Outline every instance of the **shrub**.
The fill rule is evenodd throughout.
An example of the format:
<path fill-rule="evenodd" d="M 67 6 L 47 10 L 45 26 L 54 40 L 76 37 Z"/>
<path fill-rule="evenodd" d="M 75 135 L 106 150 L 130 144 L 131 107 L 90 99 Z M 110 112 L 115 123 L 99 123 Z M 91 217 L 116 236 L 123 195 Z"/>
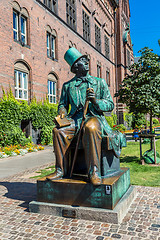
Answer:
<path fill-rule="evenodd" d="M 54 126 L 53 125 L 51 126 L 45 126 L 42 128 L 40 137 L 41 139 L 41 144 L 43 145 L 47 145 L 51 143 L 52 143 L 52 131 Z"/>
<path fill-rule="evenodd" d="M 133 113 L 130 113 L 124 112 L 123 117 L 124 115 L 124 121 L 126 121 L 129 129 L 130 128 L 132 127 L 133 117 L 134 119 Z"/>
<path fill-rule="evenodd" d="M 30 138 L 26 138 L 25 135 L 19 127 L 19 126 L 10 125 L 6 125 L 5 128 L 0 128 L 0 145 L 2 146 L 13 145 L 22 144 L 20 145 L 24 146 L 30 142 L 31 142 L 31 139 Z"/>
<path fill-rule="evenodd" d="M 40 129 L 46 126 L 52 126 L 54 125 L 53 120 L 54 118 L 57 114 L 58 105 L 56 104 L 51 104 L 46 100 L 43 101 L 45 102 L 39 101 L 41 102 L 37 102 L 36 99 L 34 99 L 31 101 L 30 108 L 30 118 L 32 122 L 32 124 L 35 130 Z"/>
<path fill-rule="evenodd" d="M 105 116 L 106 119 L 111 128 L 115 125 L 117 124 L 117 115 L 112 113 L 111 112 L 111 116 Z"/>
<path fill-rule="evenodd" d="M 153 124 L 155 125 L 159 125 L 159 123 L 158 119 L 154 118 L 153 119 Z"/>
<path fill-rule="evenodd" d="M 115 125 L 113 126 L 113 130 L 116 131 L 124 132 L 126 129 L 126 127 L 122 124 L 118 124 L 120 125 Z"/>
<path fill-rule="evenodd" d="M 42 129 L 42 142 L 46 143 L 46 144 L 52 141 L 52 131 L 48 129 L 52 129 L 54 124 L 53 121 L 54 118 L 57 114 L 57 110 L 58 104 L 50 104 L 46 99 L 42 101 L 37 102 L 35 98 L 31 101 L 30 105 L 28 105 L 27 101 L 20 101 L 16 100 L 12 92 L 10 87 L 6 94 L 2 87 L 3 95 L 0 101 L 0 146 L 4 146 L 12 144 L 20 144 L 24 145 L 32 140 L 26 138 L 25 135 L 20 128 L 21 120 L 32 120 L 32 125 L 35 130 Z M 46 131 L 48 135 L 46 138 Z"/>

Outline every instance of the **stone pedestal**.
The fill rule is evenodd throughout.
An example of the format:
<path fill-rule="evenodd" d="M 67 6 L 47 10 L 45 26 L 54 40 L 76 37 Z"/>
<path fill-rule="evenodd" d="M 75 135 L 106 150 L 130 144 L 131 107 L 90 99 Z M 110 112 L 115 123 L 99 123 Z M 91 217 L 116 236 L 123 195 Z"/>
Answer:
<path fill-rule="evenodd" d="M 78 207 L 67 205 L 61 204 L 49 203 L 34 201 L 30 202 L 29 207 L 30 212 L 32 212 L 42 214 L 53 215 L 59 217 L 66 217 L 70 218 L 87 220 L 94 221 L 98 221 L 116 224 L 121 223 L 123 219 L 127 212 L 130 205 L 136 196 L 136 188 L 132 186 L 130 186 L 126 193 L 123 196 L 116 206 L 113 210 L 111 210 L 100 208 L 82 207 Z"/>
<path fill-rule="evenodd" d="M 90 183 L 83 181 L 74 179 L 70 179 L 48 180 L 45 177 L 38 180 L 37 183 L 37 202 L 44 202 L 58 204 L 62 204 L 69 205 L 75 207 L 90 207 L 95 208 L 110 209 L 110 210 L 114 209 L 117 204 L 125 193 L 126 193 L 129 188 L 130 184 L 130 173 L 128 168 L 122 168 L 120 172 L 118 172 L 116 176 L 111 177 L 107 178 L 104 178 L 102 184 L 99 186 L 95 186 Z"/>

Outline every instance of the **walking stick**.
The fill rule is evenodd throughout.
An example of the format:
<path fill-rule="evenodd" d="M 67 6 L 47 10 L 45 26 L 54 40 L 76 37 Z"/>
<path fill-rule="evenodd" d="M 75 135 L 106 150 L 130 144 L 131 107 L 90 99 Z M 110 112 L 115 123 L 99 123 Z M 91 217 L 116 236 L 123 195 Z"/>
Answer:
<path fill-rule="evenodd" d="M 83 117 L 82 120 L 80 128 L 78 137 L 75 151 L 73 160 L 72 165 L 71 171 L 70 173 L 70 177 L 71 179 L 72 175 L 75 163 L 77 157 L 78 149 L 80 141 L 81 134 L 84 123 L 86 117 L 87 109 L 88 111 L 89 100 L 86 100 L 84 107 Z"/>

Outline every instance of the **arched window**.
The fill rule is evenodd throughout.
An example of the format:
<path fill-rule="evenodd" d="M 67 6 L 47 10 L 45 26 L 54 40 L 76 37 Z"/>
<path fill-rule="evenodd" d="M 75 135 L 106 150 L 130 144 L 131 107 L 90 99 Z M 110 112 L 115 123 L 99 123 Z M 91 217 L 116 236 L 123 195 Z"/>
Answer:
<path fill-rule="evenodd" d="M 57 40 L 56 42 L 57 35 L 56 31 L 49 26 L 48 25 L 46 31 L 47 29 L 47 55 L 48 57 L 54 59 L 52 60 L 57 59 L 57 50 L 56 52 L 57 44 Z"/>
<path fill-rule="evenodd" d="M 13 36 L 14 40 L 20 42 L 22 46 L 28 45 L 28 20 L 29 16 L 27 10 L 25 8 L 21 8 L 18 3 L 14 1 L 13 4 Z"/>
<path fill-rule="evenodd" d="M 14 78 L 15 94 L 15 98 L 18 99 L 24 100 L 28 100 L 28 86 L 29 72 L 29 68 L 24 63 L 19 61 L 20 62 L 17 62 L 14 66 Z"/>
<path fill-rule="evenodd" d="M 47 6 L 52 12 L 57 13 L 57 9 L 58 3 L 57 4 L 58 0 L 42 0 L 44 1 L 41 0 L 45 6 Z"/>
<path fill-rule="evenodd" d="M 49 103 L 56 103 L 56 94 L 57 84 L 57 80 L 56 76 L 52 73 L 51 72 L 48 76 L 48 95 Z"/>

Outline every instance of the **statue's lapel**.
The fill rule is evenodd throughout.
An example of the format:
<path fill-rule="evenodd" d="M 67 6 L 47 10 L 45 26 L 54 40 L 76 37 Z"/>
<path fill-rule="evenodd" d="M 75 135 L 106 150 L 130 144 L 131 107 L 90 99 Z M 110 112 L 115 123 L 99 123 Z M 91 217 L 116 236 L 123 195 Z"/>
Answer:
<path fill-rule="evenodd" d="M 89 88 L 93 88 L 95 93 L 97 92 L 97 82 L 95 78 L 89 75 L 88 79 L 89 85 L 88 83 Z"/>
<path fill-rule="evenodd" d="M 69 91 L 69 93 L 70 97 L 76 106 L 78 106 L 79 102 L 78 103 L 79 99 L 78 94 L 78 90 L 76 86 L 76 76 L 72 82 L 70 82 Z"/>

